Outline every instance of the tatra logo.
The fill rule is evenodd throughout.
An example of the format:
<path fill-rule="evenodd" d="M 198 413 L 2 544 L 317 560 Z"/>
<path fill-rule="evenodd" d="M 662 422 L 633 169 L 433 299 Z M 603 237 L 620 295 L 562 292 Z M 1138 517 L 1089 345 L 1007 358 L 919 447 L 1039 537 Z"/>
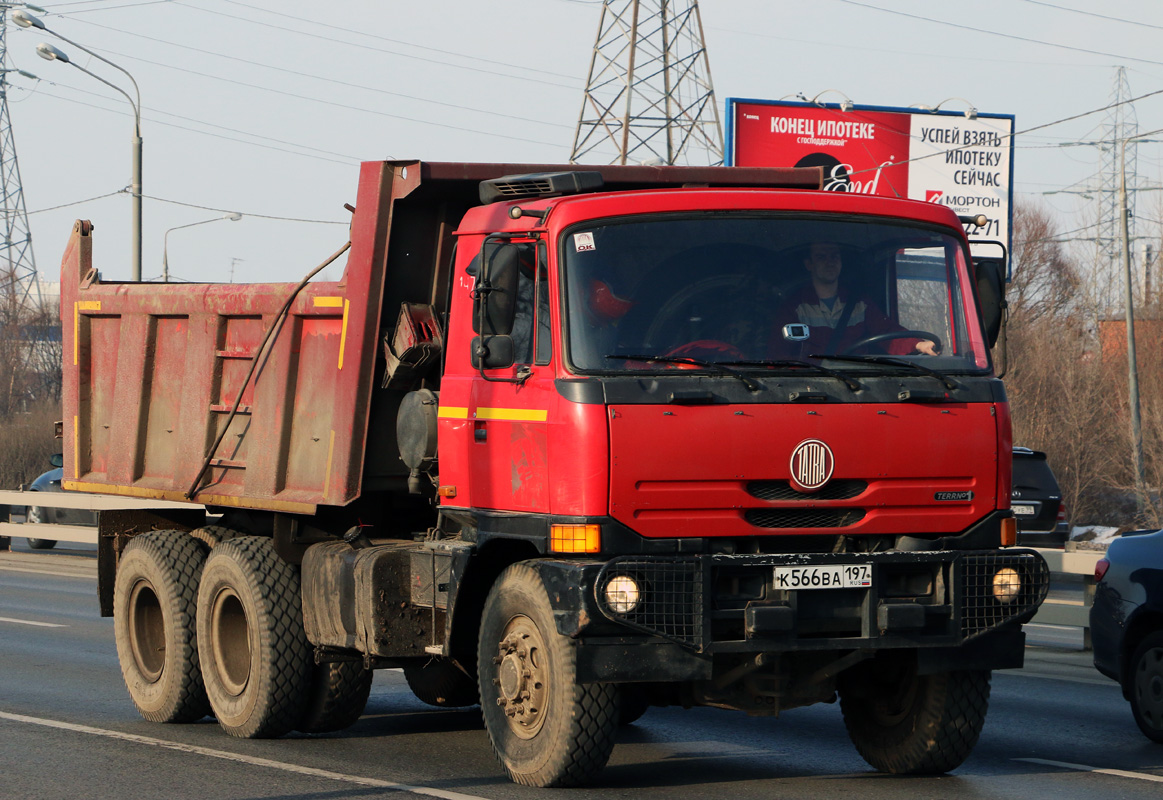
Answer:
<path fill-rule="evenodd" d="M 823 487 L 832 477 L 834 466 L 834 459 L 832 451 L 824 442 L 814 439 L 809 439 L 798 444 L 792 453 L 790 461 L 791 482 L 794 488 L 803 492 L 814 492 Z"/>

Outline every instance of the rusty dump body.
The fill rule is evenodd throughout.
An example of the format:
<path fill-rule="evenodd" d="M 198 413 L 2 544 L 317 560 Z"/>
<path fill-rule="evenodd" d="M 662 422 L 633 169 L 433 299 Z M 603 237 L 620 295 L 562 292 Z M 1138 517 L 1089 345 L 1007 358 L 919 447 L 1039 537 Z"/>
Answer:
<path fill-rule="evenodd" d="M 341 280 L 312 282 L 297 294 L 250 381 L 246 377 L 264 337 L 296 284 L 139 284 L 102 281 L 94 255 L 92 225 L 78 220 L 62 261 L 61 317 L 64 322 L 64 486 L 69 489 L 311 515 L 321 506 L 346 506 L 370 488 L 403 493 L 407 471 L 397 457 L 394 423 L 401 392 L 377 391 L 383 367 L 381 325 L 392 325 L 402 301 L 447 309 L 453 232 L 466 209 L 478 204 L 479 181 L 516 173 L 562 171 L 572 168 L 546 165 L 425 163 L 413 161 L 363 163 L 350 233 L 351 248 Z M 819 187 L 819 170 L 628 167 L 598 167 L 609 189 L 691 185 Z M 303 275 L 316 264 L 304 263 L 290 267 Z"/>

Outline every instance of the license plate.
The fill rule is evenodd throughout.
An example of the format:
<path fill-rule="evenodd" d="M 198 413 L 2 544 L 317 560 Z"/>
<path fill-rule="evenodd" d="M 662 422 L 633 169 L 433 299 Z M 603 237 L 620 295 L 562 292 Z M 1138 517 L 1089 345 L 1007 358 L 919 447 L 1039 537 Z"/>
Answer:
<path fill-rule="evenodd" d="M 866 588 L 872 585 L 871 565 L 859 565 L 810 566 L 802 567 L 774 567 L 775 589 L 787 590 L 853 588 Z"/>
<path fill-rule="evenodd" d="M 1020 516 L 1034 516 L 1036 512 L 1034 505 L 1024 504 L 1012 504 L 1011 507 L 1014 514 Z"/>

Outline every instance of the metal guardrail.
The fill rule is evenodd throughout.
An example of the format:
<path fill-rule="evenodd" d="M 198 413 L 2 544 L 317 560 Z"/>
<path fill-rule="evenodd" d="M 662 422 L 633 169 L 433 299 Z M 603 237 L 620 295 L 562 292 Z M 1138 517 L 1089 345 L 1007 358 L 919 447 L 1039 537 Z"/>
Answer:
<path fill-rule="evenodd" d="M 1089 614 L 1095 594 L 1094 572 L 1096 563 L 1106 554 L 1102 551 L 1092 550 L 1067 551 L 1056 549 L 1045 549 L 1036 549 L 1046 560 L 1052 575 L 1082 576 L 1082 594 L 1079 600 L 1048 597 L 1032 620 L 1031 624 L 1040 624 L 1081 628 L 1083 632 L 1083 649 L 1091 650 L 1091 634 L 1089 624 Z"/>
<path fill-rule="evenodd" d="M 134 498 L 75 492 L 39 492 L 0 490 L 0 550 L 8 550 L 8 538 L 32 538 L 65 542 L 96 544 L 98 540 L 98 528 L 90 526 L 43 523 L 30 524 L 10 522 L 14 509 L 23 509 L 30 506 L 96 511 L 162 509 L 182 509 L 201 508 L 199 504 L 184 503 L 148 498 Z"/>

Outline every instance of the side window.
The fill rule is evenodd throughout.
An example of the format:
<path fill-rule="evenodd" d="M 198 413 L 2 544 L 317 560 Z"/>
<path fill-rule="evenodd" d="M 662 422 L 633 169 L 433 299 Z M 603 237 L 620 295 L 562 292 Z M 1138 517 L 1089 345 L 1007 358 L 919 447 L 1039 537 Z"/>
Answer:
<path fill-rule="evenodd" d="M 907 329 L 928 331 L 942 336 L 946 342 L 951 341 L 950 288 L 947 279 L 946 253 L 944 247 L 926 247 L 899 249 L 896 256 L 898 322 Z"/>
<path fill-rule="evenodd" d="M 535 292 L 537 299 L 537 307 L 535 312 L 536 324 L 536 357 L 535 364 L 540 365 L 549 365 L 551 358 L 551 329 L 550 322 L 547 248 L 544 242 L 539 242 L 536 251 L 536 269 Z"/>
<path fill-rule="evenodd" d="M 513 320 L 513 364 L 533 364 L 534 333 L 536 326 L 537 309 L 534 301 L 536 289 L 536 253 L 533 243 L 519 244 L 520 252 L 520 267 L 516 281 L 516 315 Z"/>

